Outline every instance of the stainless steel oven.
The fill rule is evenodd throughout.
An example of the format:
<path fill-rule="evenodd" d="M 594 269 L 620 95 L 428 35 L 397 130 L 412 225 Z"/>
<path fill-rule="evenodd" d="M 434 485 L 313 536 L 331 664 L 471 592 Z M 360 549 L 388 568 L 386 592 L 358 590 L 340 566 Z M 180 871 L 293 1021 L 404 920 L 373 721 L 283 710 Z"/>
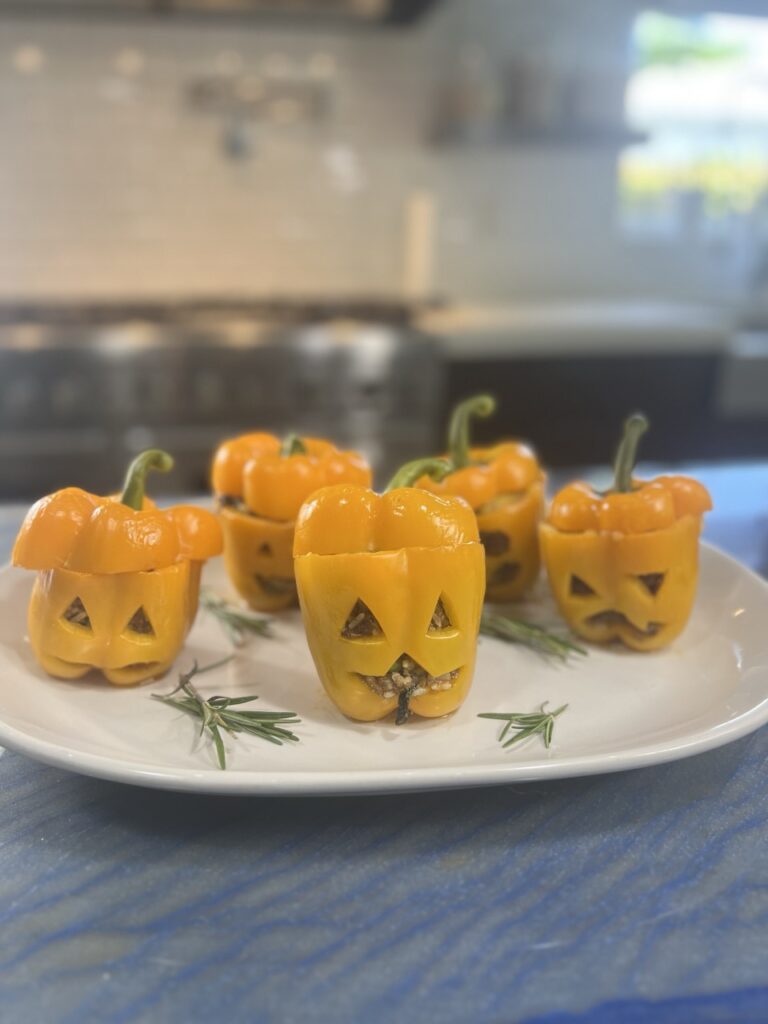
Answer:
<path fill-rule="evenodd" d="M 148 445 L 167 448 L 177 459 L 174 474 L 154 485 L 158 491 L 206 490 L 211 453 L 220 439 L 245 430 L 302 431 L 332 438 L 342 445 L 361 448 L 371 459 L 381 479 L 403 460 L 432 451 L 439 442 L 439 419 L 443 400 L 444 372 L 437 345 L 403 323 L 391 324 L 364 317 L 286 323 L 284 317 L 218 317 L 127 318 L 95 324 L 46 320 L 0 325 L 0 498 L 32 497 L 70 483 L 103 491 L 116 488 L 129 457 Z"/>

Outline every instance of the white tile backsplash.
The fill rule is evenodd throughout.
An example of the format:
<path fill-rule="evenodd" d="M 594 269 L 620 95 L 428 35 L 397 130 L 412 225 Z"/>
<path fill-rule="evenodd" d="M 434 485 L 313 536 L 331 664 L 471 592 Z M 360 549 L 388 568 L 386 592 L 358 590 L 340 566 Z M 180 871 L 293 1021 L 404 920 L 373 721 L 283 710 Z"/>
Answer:
<path fill-rule="evenodd" d="M 1 21 L 0 32 L 0 298 L 41 295 L 110 297 L 124 295 L 349 292 L 395 293 L 400 285 L 401 224 L 408 164 L 389 161 L 384 175 L 372 154 L 382 148 L 414 148 L 421 136 L 420 107 L 427 100 L 412 40 L 397 34 L 357 34 L 330 39 L 308 33 L 281 34 L 178 23 L 140 22 L 107 24 Z M 240 163 L 228 159 L 222 149 L 224 119 L 189 108 L 184 95 L 190 80 L 223 64 L 236 52 L 244 68 L 259 70 L 284 53 L 288 67 L 304 67 L 311 61 L 336 68 L 335 114 L 327 125 L 271 130 L 254 126 L 256 156 Z M 32 44 L 45 54 L 45 63 L 37 74 L 19 75 L 12 56 L 21 48 Z M 116 73 L 115 60 L 127 50 L 140 54 L 140 71 L 127 78 Z"/>
<path fill-rule="evenodd" d="M 434 196 L 435 253 L 433 290 L 464 299 L 503 301 L 523 297 L 653 295 L 691 298 L 725 289 L 716 262 L 703 253 L 628 247 L 617 231 L 615 204 L 617 153 L 607 148 L 592 151 L 562 147 L 464 151 L 432 148 L 427 141 L 437 88 L 460 62 L 526 53 L 544 66 L 601 68 L 613 76 L 601 99 L 602 116 L 621 114 L 621 77 L 632 4 L 607 0 L 448 0 L 412 31 L 285 32 L 184 21 L 128 21 L 0 20 L 0 301 L 34 297 L 91 298 L 293 294 L 401 294 L 404 282 L 406 209 L 414 191 Z M 253 156 L 237 162 L 223 152 L 224 118 L 190 108 L 185 92 L 193 79 L 229 67 L 255 74 L 279 66 L 289 72 L 314 66 L 330 72 L 334 87 L 333 116 L 325 123 L 288 127 L 251 125 Z M 18 52 L 25 47 L 36 47 L 45 59 L 32 74 L 18 71 Z"/>

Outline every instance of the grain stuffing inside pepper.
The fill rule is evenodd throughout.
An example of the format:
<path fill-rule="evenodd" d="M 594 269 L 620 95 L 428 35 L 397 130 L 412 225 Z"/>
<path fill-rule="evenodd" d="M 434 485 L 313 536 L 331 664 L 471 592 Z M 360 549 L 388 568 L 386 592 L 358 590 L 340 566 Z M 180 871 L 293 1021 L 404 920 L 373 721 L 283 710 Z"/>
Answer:
<path fill-rule="evenodd" d="M 375 693 L 383 698 L 388 699 L 397 696 L 402 692 L 407 692 L 412 696 L 421 696 L 428 693 L 449 690 L 459 675 L 458 668 L 437 677 L 432 676 L 421 666 L 407 655 L 401 655 L 384 676 L 358 674 L 360 679 Z"/>

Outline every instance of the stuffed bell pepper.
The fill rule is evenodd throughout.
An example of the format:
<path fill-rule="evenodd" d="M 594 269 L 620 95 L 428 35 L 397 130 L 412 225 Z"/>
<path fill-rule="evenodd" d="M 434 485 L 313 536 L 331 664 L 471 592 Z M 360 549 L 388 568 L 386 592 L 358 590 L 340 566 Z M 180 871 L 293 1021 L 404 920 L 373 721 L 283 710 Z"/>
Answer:
<path fill-rule="evenodd" d="M 328 441 L 291 435 L 283 442 L 268 433 L 252 433 L 224 442 L 215 453 L 212 471 L 212 483 L 218 502 L 223 530 L 225 563 L 230 579 L 240 595 L 257 611 L 275 611 L 297 603 L 292 554 L 295 519 L 302 504 L 315 490 L 328 485 L 346 483 L 367 486 L 371 484 L 371 470 L 361 455 L 350 451 L 339 451 Z"/>
<path fill-rule="evenodd" d="M 144 495 L 147 470 L 167 471 L 173 465 L 170 455 L 154 449 L 140 454 L 130 466 L 121 496 L 101 497 L 72 486 L 40 499 L 28 512 L 16 540 L 12 557 L 14 565 L 38 571 L 28 610 L 28 629 L 32 649 L 40 665 L 52 676 L 74 679 L 96 668 L 114 685 L 130 685 L 163 674 L 173 662 L 196 616 L 202 563 L 222 550 L 221 530 L 214 514 L 190 505 L 159 510 Z"/>
<path fill-rule="evenodd" d="M 482 395 L 467 399 L 456 406 L 450 422 L 448 459 L 452 469 L 440 480 L 423 478 L 418 485 L 441 495 L 459 495 L 469 503 L 477 515 L 480 540 L 484 546 L 486 559 L 486 599 L 494 603 L 520 599 L 536 580 L 540 567 L 538 529 L 544 508 L 544 475 L 532 450 L 521 442 L 509 441 L 485 448 L 470 448 L 469 437 L 471 416 L 487 417 L 495 410 L 493 397 Z"/>
<path fill-rule="evenodd" d="M 432 719 L 455 711 L 465 699 L 472 680 L 484 587 L 484 558 L 474 515 L 468 504 L 456 496 L 438 496 L 411 486 L 426 470 L 445 471 L 447 465 L 437 460 L 421 460 L 404 467 L 381 496 L 362 486 L 342 484 L 321 489 L 304 504 L 298 516 L 294 545 L 296 582 L 309 646 L 325 691 L 343 713 L 356 720 L 375 721 L 395 712 L 397 725 L 406 721 L 411 713 Z"/>
<path fill-rule="evenodd" d="M 562 615 L 576 634 L 596 643 L 618 640 L 634 650 L 647 651 L 665 646 L 681 633 L 690 615 L 697 587 L 699 538 L 703 513 L 712 507 L 708 491 L 696 480 L 681 476 L 662 476 L 642 482 L 632 478 L 638 441 L 649 425 L 643 416 L 630 416 L 615 460 L 613 488 L 603 494 L 582 481 L 568 485 L 554 497 L 546 522 L 540 528 L 542 553 L 551 588 Z"/>

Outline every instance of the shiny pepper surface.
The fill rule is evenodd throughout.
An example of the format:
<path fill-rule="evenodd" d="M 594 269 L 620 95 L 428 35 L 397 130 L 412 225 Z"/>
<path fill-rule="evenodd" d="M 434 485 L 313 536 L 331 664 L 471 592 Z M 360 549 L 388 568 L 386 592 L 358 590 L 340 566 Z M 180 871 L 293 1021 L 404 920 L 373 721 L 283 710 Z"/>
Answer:
<path fill-rule="evenodd" d="M 438 494 L 460 496 L 470 504 L 477 516 L 480 540 L 484 544 L 486 560 L 486 599 L 494 603 L 520 599 L 537 579 L 540 566 L 538 527 L 544 511 L 544 475 L 533 451 L 521 442 L 509 441 L 485 448 L 470 448 L 468 444 L 469 420 L 472 415 L 489 416 L 496 406 L 491 396 L 476 396 L 459 404 L 454 411 L 449 430 L 449 458 L 452 468 L 440 481 L 424 477 L 417 485 Z"/>
<path fill-rule="evenodd" d="M 540 528 L 542 552 L 551 588 L 562 615 L 576 634 L 596 643 L 618 640 L 634 650 L 647 651 L 666 646 L 682 632 L 690 616 L 697 588 L 699 539 L 703 513 L 712 507 L 708 491 L 694 479 L 678 476 L 663 476 L 643 482 L 632 479 L 631 474 L 637 442 L 645 427 L 644 419 L 632 417 L 627 423 L 627 434 L 617 457 L 617 486 L 604 495 L 583 482 L 572 483 L 555 496 L 545 523 Z"/>
<path fill-rule="evenodd" d="M 325 440 L 292 436 L 283 442 L 268 433 L 253 433 L 224 442 L 215 454 L 212 471 L 213 489 L 219 501 L 224 540 L 225 565 L 235 588 L 252 608 L 262 611 L 274 611 L 297 602 L 292 553 L 295 518 L 306 497 L 323 486 L 344 482 L 370 485 L 371 470 L 358 453 L 340 451 Z"/>
<path fill-rule="evenodd" d="M 359 721 L 375 721 L 395 711 L 400 724 L 412 713 L 429 718 L 450 714 L 464 701 L 472 681 L 484 585 L 484 559 L 473 512 L 462 499 L 436 496 L 412 487 L 395 487 L 381 496 L 363 487 L 341 485 L 320 490 L 303 506 L 298 518 L 294 545 L 296 580 L 308 641 L 321 681 L 330 698 L 344 714 Z"/>
<path fill-rule="evenodd" d="M 172 463 L 170 456 L 154 451 L 142 454 L 133 462 L 122 497 L 100 497 L 76 488 L 67 488 L 39 500 L 28 512 L 14 545 L 12 564 L 38 571 L 27 614 L 31 646 L 39 663 L 49 674 L 63 678 L 77 678 L 96 668 L 114 685 L 129 685 L 163 674 L 173 662 L 194 620 L 197 609 L 201 568 L 206 559 L 222 552 L 222 538 L 218 523 L 213 514 L 192 506 L 178 506 L 161 511 L 144 497 L 144 476 L 149 468 L 168 469 Z"/>

